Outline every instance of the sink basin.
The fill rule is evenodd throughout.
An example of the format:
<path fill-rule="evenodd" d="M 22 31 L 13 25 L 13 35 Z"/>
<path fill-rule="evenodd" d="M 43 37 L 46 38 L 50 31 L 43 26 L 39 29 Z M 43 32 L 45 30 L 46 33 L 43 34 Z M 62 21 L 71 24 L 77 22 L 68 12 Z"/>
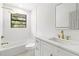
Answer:
<path fill-rule="evenodd" d="M 57 38 L 53 37 L 55 38 L 50 38 L 49 40 L 56 42 L 63 44 L 70 45 L 79 45 L 79 41 L 71 40 L 69 40 Z"/>
<path fill-rule="evenodd" d="M 59 42 L 65 42 L 69 41 L 69 40 L 57 38 L 51 38 L 48 40 Z"/>
<path fill-rule="evenodd" d="M 65 44 L 69 44 L 75 41 L 72 40 L 69 40 L 57 38 L 50 38 L 49 40 L 56 42 Z"/>

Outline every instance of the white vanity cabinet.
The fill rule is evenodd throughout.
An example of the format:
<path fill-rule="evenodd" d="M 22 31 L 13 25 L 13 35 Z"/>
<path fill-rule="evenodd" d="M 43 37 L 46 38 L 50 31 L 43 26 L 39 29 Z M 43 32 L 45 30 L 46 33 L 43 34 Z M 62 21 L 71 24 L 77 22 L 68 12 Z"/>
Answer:
<path fill-rule="evenodd" d="M 41 53 L 41 56 L 74 56 L 76 55 L 62 48 L 56 46 L 47 42 L 43 41 L 41 41 L 41 51 L 40 49 Z"/>
<path fill-rule="evenodd" d="M 55 52 L 56 48 L 55 50 L 55 47 L 47 42 L 41 41 L 41 56 L 53 56 Z"/>
<path fill-rule="evenodd" d="M 51 45 L 46 42 L 43 41 L 39 39 L 37 39 L 36 42 L 35 55 L 36 56 L 53 56 L 54 54 L 53 55 L 54 51 L 52 54 L 52 50 L 53 51 L 51 47 L 53 47 Z M 55 48 L 54 47 L 54 49 L 55 49 Z"/>
<path fill-rule="evenodd" d="M 55 50 L 57 50 L 55 56 L 77 56 L 69 51 L 64 50 L 66 49 L 60 48 L 56 47 L 58 48 Z"/>
<path fill-rule="evenodd" d="M 40 51 L 41 53 L 41 49 L 40 45 L 41 43 L 39 39 L 36 39 L 36 43 L 35 52 L 35 56 L 40 56 L 41 55 Z"/>
<path fill-rule="evenodd" d="M 65 48 L 62 48 L 59 46 L 52 44 L 49 42 L 39 39 L 37 39 L 36 42 L 35 55 L 36 56 L 78 56 L 68 50 L 64 49 Z"/>

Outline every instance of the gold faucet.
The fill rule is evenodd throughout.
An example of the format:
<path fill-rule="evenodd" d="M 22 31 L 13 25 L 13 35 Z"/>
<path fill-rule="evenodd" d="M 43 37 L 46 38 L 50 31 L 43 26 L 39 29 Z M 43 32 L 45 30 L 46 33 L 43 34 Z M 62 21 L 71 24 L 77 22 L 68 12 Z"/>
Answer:
<path fill-rule="evenodd" d="M 64 39 L 64 32 L 65 31 L 61 30 L 61 38 Z"/>
<path fill-rule="evenodd" d="M 61 31 L 58 35 L 58 38 L 62 39 L 66 38 L 64 36 L 64 31 L 62 29 Z"/>

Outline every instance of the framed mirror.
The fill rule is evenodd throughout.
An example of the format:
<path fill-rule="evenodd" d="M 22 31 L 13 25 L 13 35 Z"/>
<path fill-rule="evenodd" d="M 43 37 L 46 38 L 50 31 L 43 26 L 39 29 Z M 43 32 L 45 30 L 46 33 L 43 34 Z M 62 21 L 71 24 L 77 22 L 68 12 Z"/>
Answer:
<path fill-rule="evenodd" d="M 56 6 L 56 20 L 55 18 L 56 22 L 56 28 L 59 29 L 74 29 L 76 26 L 76 4 L 74 3 L 62 3 L 57 5 Z"/>

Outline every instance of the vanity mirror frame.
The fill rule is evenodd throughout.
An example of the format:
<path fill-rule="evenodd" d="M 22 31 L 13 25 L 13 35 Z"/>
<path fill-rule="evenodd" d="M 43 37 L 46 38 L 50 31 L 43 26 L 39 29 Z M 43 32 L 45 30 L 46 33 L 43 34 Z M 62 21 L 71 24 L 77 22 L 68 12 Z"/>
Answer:
<path fill-rule="evenodd" d="M 55 8 L 55 25 L 56 29 L 68 29 L 72 30 L 70 29 L 74 30 L 78 30 L 78 28 L 74 28 L 74 29 L 69 27 L 70 25 L 67 27 L 60 27 L 62 26 L 59 27 L 58 28 L 56 23 L 58 22 L 56 22 L 57 18 L 56 19 L 57 15 L 57 6 L 60 6 L 62 4 L 67 4 L 65 3 L 60 3 L 56 5 Z M 76 17 L 75 19 L 77 20 L 77 6 L 78 8 L 77 3 L 74 3 L 75 5 Z M 70 2 L 70 4 L 71 4 L 71 3 Z M 70 20 L 69 21 L 70 23 Z"/>

